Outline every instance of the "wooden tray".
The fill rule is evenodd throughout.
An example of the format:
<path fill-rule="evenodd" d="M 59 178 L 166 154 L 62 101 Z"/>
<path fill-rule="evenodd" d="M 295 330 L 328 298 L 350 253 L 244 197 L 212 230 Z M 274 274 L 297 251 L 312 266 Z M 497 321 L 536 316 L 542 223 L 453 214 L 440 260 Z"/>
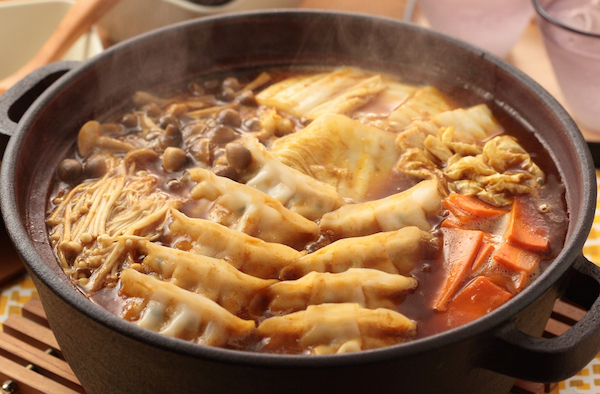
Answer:
<path fill-rule="evenodd" d="M 22 316 L 12 315 L 4 322 L 0 336 L 0 378 L 2 393 L 19 394 L 41 393 L 52 394 L 66 394 L 85 393 L 70 367 L 64 359 L 53 334 L 49 327 L 41 302 L 35 298 L 25 304 L 22 309 Z"/>
<path fill-rule="evenodd" d="M 11 315 L 5 322 L 0 333 L 0 373 L 1 393 L 6 394 L 73 394 L 77 393 L 86 394 L 68 364 L 64 359 L 54 336 L 49 327 L 47 319 L 41 303 L 38 299 L 32 299 L 25 304 L 22 309 L 22 315 Z M 557 300 L 543 336 L 549 338 L 562 334 L 583 317 L 586 311 L 563 301 Z M 508 394 L 538 394 L 549 393 L 555 388 L 556 384 L 547 384 L 518 381 Z"/>

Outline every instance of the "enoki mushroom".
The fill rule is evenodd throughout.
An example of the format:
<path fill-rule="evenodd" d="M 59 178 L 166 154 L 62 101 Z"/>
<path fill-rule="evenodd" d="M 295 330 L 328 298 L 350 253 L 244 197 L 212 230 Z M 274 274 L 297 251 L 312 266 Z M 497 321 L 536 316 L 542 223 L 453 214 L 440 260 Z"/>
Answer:
<path fill-rule="evenodd" d="M 115 285 L 117 278 L 116 274 L 126 260 L 130 238 L 141 237 L 152 240 L 158 237 L 166 219 L 166 213 L 176 200 L 157 189 L 158 179 L 145 171 L 134 172 L 126 167 L 122 159 L 114 158 L 109 165 L 110 169 L 103 177 L 97 180 L 81 183 L 64 196 L 54 201 L 59 204 L 47 222 L 54 228 L 50 236 L 53 245 L 56 249 L 59 261 L 66 273 L 81 286 L 93 291 L 105 286 Z"/>

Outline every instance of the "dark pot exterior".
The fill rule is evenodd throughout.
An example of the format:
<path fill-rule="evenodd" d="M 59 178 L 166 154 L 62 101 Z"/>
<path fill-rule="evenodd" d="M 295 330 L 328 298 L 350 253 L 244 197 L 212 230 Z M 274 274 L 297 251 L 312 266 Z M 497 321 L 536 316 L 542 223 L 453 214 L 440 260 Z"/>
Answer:
<path fill-rule="evenodd" d="M 251 362 L 241 363 L 237 360 L 210 361 L 210 357 L 194 357 L 167 350 L 121 333 L 89 318 L 66 303 L 36 279 L 35 281 L 56 337 L 72 368 L 89 393 L 149 393 L 159 391 L 170 393 L 292 393 L 326 392 L 372 393 L 507 393 L 516 379 L 479 367 L 478 362 L 481 354 L 489 352 L 492 338 L 488 335 L 469 338 L 441 348 L 414 354 L 409 357 L 378 357 L 374 355 L 361 355 L 345 362 L 308 363 L 304 366 L 288 365 L 273 358 L 269 365 L 253 367 Z M 556 294 L 550 293 L 524 313 L 537 317 L 541 310 L 550 311 Z M 538 327 L 530 327 L 531 331 L 541 332 L 548 317 L 546 313 L 538 318 L 527 318 Z"/>
<path fill-rule="evenodd" d="M 11 136 L 3 161 L 1 186 L 3 215 L 9 234 L 34 280 L 55 335 L 67 360 L 88 393 L 211 392 L 299 392 L 318 391 L 436 393 L 507 393 L 516 378 L 543 381 L 558 381 L 578 371 L 600 351 L 600 271 L 580 255 L 592 223 L 596 199 L 595 169 L 583 137 L 569 116 L 551 96 L 527 77 L 503 61 L 467 45 L 419 27 L 384 18 L 352 14 L 303 11 L 274 11 L 265 13 L 243 13 L 196 20 L 150 33 L 116 46 L 88 62 L 55 64 L 33 74 L 0 99 L 0 127 Z M 565 184 L 570 221 L 565 247 L 554 263 L 528 289 L 486 317 L 458 329 L 407 344 L 353 354 L 313 357 L 257 354 L 204 347 L 166 337 L 129 324 L 87 300 L 63 275 L 50 248 L 45 223 L 45 205 L 54 168 L 73 146 L 78 129 L 89 119 L 102 119 L 121 110 L 135 91 L 171 85 L 202 75 L 240 68 L 283 66 L 292 64 L 353 65 L 399 74 L 415 82 L 431 83 L 460 99 L 486 101 L 497 116 L 530 131 L 550 153 Z M 591 311 L 568 335 L 553 341 L 539 339 L 552 310 L 556 298 L 566 293 Z"/>

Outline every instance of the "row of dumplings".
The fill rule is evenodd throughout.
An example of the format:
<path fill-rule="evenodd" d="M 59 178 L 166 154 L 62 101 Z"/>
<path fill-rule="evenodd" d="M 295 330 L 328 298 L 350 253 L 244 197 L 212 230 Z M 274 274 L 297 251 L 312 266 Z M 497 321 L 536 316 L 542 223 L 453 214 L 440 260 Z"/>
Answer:
<path fill-rule="evenodd" d="M 415 335 L 417 324 L 394 310 L 405 295 L 416 288 L 418 282 L 408 274 L 420 260 L 435 257 L 438 249 L 438 239 L 413 224 L 391 231 L 379 231 L 369 235 L 340 239 L 310 254 L 270 240 L 270 235 L 258 232 L 256 237 L 214 221 L 187 216 L 174 208 L 170 208 L 168 223 L 170 247 L 131 237 L 129 248 L 145 258 L 120 273 L 121 295 L 130 299 L 123 313 L 124 317 L 152 330 L 204 344 L 237 348 L 249 342 L 263 350 L 292 352 L 331 353 L 378 347 L 400 342 Z M 411 199 L 412 192 L 422 192 L 426 184 L 403 193 L 403 203 L 395 204 L 405 215 L 414 211 L 416 218 L 424 215 L 422 208 Z M 260 210 L 249 208 L 259 220 L 266 217 Z M 230 207 L 219 206 L 218 212 L 229 212 Z M 341 336 L 340 325 L 348 327 Z M 236 223 L 249 221 L 238 217 Z M 430 191 L 439 196 L 434 186 Z"/>

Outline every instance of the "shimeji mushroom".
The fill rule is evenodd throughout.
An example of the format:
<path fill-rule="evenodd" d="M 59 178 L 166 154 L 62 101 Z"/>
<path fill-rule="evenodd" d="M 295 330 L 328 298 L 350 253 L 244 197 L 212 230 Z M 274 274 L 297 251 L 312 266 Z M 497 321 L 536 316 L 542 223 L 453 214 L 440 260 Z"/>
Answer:
<path fill-rule="evenodd" d="M 77 141 L 79 153 L 84 157 L 88 157 L 93 152 L 96 147 L 115 152 L 128 152 L 136 148 L 132 145 L 114 138 L 103 135 L 102 127 L 100 123 L 96 121 L 89 121 L 83 125 L 79 132 Z"/>

